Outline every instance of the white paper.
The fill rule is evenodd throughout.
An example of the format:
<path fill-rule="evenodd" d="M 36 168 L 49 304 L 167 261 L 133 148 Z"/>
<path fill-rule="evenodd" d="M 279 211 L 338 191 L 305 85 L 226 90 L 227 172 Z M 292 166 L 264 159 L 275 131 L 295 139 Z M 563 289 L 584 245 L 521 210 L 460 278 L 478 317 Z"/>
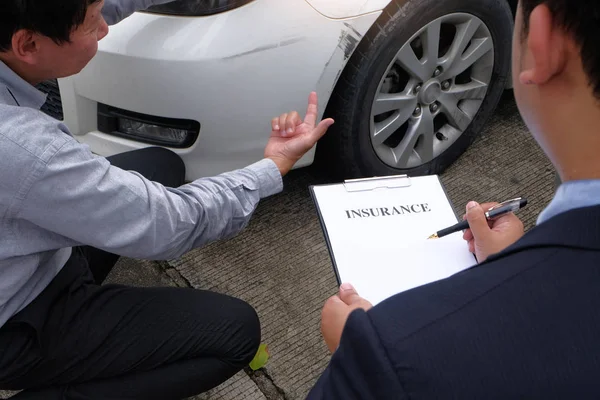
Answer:
<path fill-rule="evenodd" d="M 348 193 L 343 184 L 318 186 L 313 188 L 328 236 L 341 281 L 353 284 L 361 296 L 376 304 L 395 294 L 448 277 L 475 264 L 474 256 L 469 252 L 460 232 L 437 240 L 426 240 L 431 234 L 458 222 L 437 176 L 410 178 L 411 186 L 400 188 L 386 188 Z M 356 213 L 365 210 L 372 216 L 359 218 Z"/>

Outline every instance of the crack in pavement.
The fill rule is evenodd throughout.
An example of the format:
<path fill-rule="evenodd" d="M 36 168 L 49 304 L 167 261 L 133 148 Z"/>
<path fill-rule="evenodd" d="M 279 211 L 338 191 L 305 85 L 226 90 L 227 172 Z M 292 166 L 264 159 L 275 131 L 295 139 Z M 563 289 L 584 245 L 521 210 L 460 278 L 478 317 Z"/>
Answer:
<path fill-rule="evenodd" d="M 267 371 L 266 369 L 262 368 L 256 371 L 252 371 L 249 367 L 244 370 L 246 373 L 259 389 L 268 400 L 288 400 L 284 390 L 277 385 L 275 383 L 273 379 Z"/>
<path fill-rule="evenodd" d="M 173 267 L 166 261 L 154 261 L 164 273 L 179 287 L 184 287 L 193 288 L 189 280 L 182 275 Z"/>

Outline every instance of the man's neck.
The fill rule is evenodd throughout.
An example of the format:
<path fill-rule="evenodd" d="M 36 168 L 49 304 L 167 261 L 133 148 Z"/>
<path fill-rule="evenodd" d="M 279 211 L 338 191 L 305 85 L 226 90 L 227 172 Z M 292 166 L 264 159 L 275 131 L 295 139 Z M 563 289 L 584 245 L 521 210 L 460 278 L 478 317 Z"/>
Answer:
<path fill-rule="evenodd" d="M 555 109 L 549 109 L 546 115 L 548 116 L 544 122 L 544 137 L 542 145 L 555 166 L 563 181 L 600 179 L 600 103 L 591 94 L 587 96 L 588 90 L 582 88 L 581 92 L 573 97 L 566 96 L 561 100 L 554 101 Z"/>
<path fill-rule="evenodd" d="M 10 69 L 18 75 L 24 80 L 34 86 L 45 80 L 43 78 L 37 77 L 32 73 L 28 71 L 27 66 L 22 64 L 17 61 L 7 52 L 3 53 L 0 53 L 0 61 L 7 65 Z"/>

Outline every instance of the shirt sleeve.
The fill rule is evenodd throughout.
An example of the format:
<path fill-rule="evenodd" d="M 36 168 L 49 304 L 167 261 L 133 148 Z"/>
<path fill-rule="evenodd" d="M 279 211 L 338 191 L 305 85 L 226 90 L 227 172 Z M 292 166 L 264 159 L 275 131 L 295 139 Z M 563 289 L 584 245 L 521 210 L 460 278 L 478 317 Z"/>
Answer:
<path fill-rule="evenodd" d="M 171 2 L 174 0 L 105 0 L 105 3 L 103 7 L 102 13 L 108 25 L 113 25 L 128 17 L 135 12 L 145 10 L 152 6 Z"/>
<path fill-rule="evenodd" d="M 213 241 L 233 236 L 246 226 L 260 199 L 279 192 L 282 188 L 282 178 L 274 162 L 266 159 L 242 169 L 211 178 L 204 178 L 178 188 L 168 188 L 158 183 L 146 179 L 141 175 L 112 166 L 105 158 L 93 155 L 87 146 L 69 138 L 46 163 L 39 168 L 21 207 L 20 217 L 47 230 L 84 244 L 127 257 L 149 259 L 169 259 L 178 257 L 192 249 Z"/>
<path fill-rule="evenodd" d="M 356 310 L 350 316 L 345 326 L 340 344 L 333 356 L 329 365 L 306 398 L 310 400 L 351 399 L 377 400 L 390 399 L 400 400 L 408 398 L 380 340 L 377 332 L 367 312 L 363 310 Z"/>

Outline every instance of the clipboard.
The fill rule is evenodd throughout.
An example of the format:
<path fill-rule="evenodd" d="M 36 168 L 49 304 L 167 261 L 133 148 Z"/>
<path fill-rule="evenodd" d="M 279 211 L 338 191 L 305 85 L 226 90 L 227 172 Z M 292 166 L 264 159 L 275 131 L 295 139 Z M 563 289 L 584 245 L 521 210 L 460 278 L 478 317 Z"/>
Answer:
<path fill-rule="evenodd" d="M 414 186 L 422 186 L 425 179 L 430 187 L 439 188 L 435 193 L 439 204 L 446 204 L 451 210 L 445 210 L 446 222 L 442 221 L 437 225 L 432 225 L 431 231 L 421 239 L 425 242 L 429 234 L 459 221 L 458 217 L 444 186 L 437 175 L 412 178 L 407 175 L 389 176 L 347 180 L 337 184 L 313 185 L 309 187 L 312 199 L 315 205 L 330 257 L 338 285 L 343 284 L 343 274 L 339 271 L 346 266 L 341 265 L 336 254 L 336 245 L 331 235 L 340 235 L 339 230 L 333 233 L 331 228 L 332 219 L 328 220 L 320 203 L 320 197 L 317 191 L 327 188 L 337 188 L 338 196 L 344 196 L 348 198 L 355 196 L 369 197 L 371 199 L 380 197 L 374 194 L 364 195 L 368 193 L 381 193 L 383 198 L 398 198 L 400 203 L 403 196 L 402 192 L 414 190 Z M 458 272 L 473 266 L 476 261 L 474 255 L 468 252 L 466 244 L 462 242 L 464 252 L 456 251 L 460 259 L 459 263 L 454 269 Z M 385 224 L 392 225 L 402 219 L 400 217 L 394 221 L 391 217 Z M 340 241 L 337 239 L 337 251 L 340 251 Z M 356 282 L 349 282 L 359 289 Z M 367 299 L 375 303 L 382 299 L 375 300 Z M 457 243 L 455 236 L 452 243 Z"/>

